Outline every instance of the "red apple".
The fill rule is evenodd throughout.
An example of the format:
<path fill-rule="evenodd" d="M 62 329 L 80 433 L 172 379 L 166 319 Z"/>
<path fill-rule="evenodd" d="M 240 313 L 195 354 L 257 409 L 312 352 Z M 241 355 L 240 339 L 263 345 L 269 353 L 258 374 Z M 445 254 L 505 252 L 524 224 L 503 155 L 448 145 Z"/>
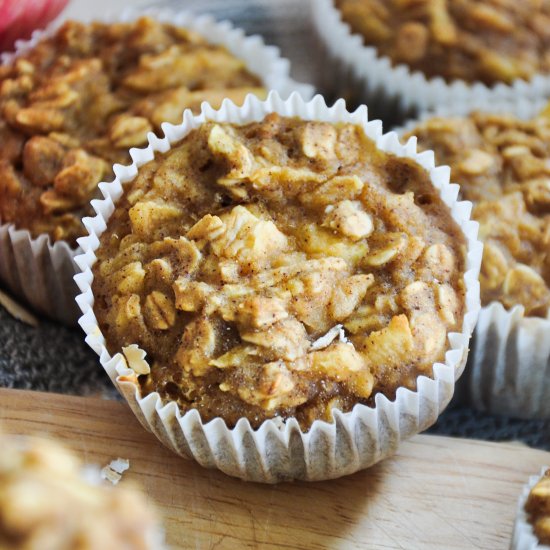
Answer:
<path fill-rule="evenodd" d="M 67 3 L 67 0 L 0 0 L 0 51 L 12 51 L 15 40 L 29 38 L 32 33 L 35 29 L 43 28 L 60 13 Z"/>

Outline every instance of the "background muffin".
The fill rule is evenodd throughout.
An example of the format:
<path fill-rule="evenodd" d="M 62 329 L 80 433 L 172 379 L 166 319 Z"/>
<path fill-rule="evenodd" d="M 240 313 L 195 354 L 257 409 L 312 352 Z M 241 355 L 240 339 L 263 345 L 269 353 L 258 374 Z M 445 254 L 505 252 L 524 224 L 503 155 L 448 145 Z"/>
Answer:
<path fill-rule="evenodd" d="M 542 550 L 548 548 L 550 544 L 550 470 L 543 468 L 540 475 L 530 477 L 529 481 L 523 489 L 522 494 L 518 502 L 518 508 L 510 550 Z"/>
<path fill-rule="evenodd" d="M 0 192 L 1 278 L 12 291 L 25 297 L 42 312 L 67 322 L 75 321 L 75 313 L 72 301 L 76 290 L 71 280 L 76 268 L 72 260 L 77 238 L 85 233 L 82 217 L 90 214 L 89 200 L 100 196 L 96 184 L 113 178 L 112 164 L 130 162 L 129 148 L 146 144 L 148 131 L 159 131 L 162 121 L 179 121 L 185 108 L 197 109 L 204 99 L 218 106 L 226 95 L 239 102 L 249 92 L 265 95 L 265 86 L 277 88 L 286 94 L 297 86 L 288 77 L 288 65 L 278 57 L 278 52 L 243 36 L 241 32 L 207 18 L 196 18 L 163 12 L 163 21 L 145 17 L 125 23 L 68 23 L 23 47 L 13 56 L 8 56 L 0 69 L 0 137 L 5 144 L 0 155 Z"/>
<path fill-rule="evenodd" d="M 528 0 L 523 2 L 464 0 L 443 1 L 439 0 L 412 1 L 390 0 L 335 0 L 335 4 L 342 14 L 342 19 L 351 27 L 352 31 L 361 35 L 366 45 L 376 46 L 379 54 L 390 58 L 393 65 L 404 63 L 413 71 L 420 71 L 429 78 L 442 77 L 448 82 L 461 80 L 472 83 L 481 82 L 489 86 L 500 82 L 511 83 L 516 79 L 528 80 L 537 74 L 550 72 L 550 35 L 547 30 L 550 23 L 550 3 L 546 1 Z"/>
<path fill-rule="evenodd" d="M 525 510 L 528 514 L 528 518 L 541 545 L 546 545 L 550 544 L 550 470 L 546 470 L 540 479 L 531 489 L 525 505 Z"/>
<path fill-rule="evenodd" d="M 548 89 L 550 66 L 550 36 L 547 31 L 550 20 L 550 5 L 547 1 L 530 0 L 525 2 L 461 0 L 426 0 L 421 2 L 369 0 L 322 0 L 314 5 L 313 12 L 322 39 L 344 74 L 347 68 L 353 79 L 335 80 L 336 87 L 343 86 L 347 90 L 364 90 L 353 99 L 367 102 L 379 115 L 391 122 L 402 122 L 407 113 L 422 111 L 470 99 L 536 96 L 542 97 Z"/>
<path fill-rule="evenodd" d="M 550 117 L 547 111 L 530 120 L 521 120 L 511 115 L 475 112 L 465 118 L 453 117 L 433 118 L 414 128 L 405 138 L 413 135 L 417 137 L 420 148 L 434 151 L 439 162 L 450 165 L 455 180 L 461 184 L 461 196 L 474 203 L 472 215 L 480 224 L 480 237 L 484 242 L 484 255 L 480 277 L 482 305 L 487 305 L 493 301 L 499 301 L 508 309 L 518 304 L 524 306 L 526 316 L 547 317 L 550 308 Z"/>
<path fill-rule="evenodd" d="M 54 442 L 43 439 L 0 435 L 2 450 L 0 457 L 0 545 L 3 550 L 14 550 L 23 548 L 31 550 L 103 550 L 121 548 L 132 550 L 158 550 L 163 547 L 162 534 L 153 510 L 147 506 L 143 494 L 125 487 L 114 487 L 100 484 L 99 472 L 88 470 L 86 478 L 78 459 L 67 450 Z"/>
<path fill-rule="evenodd" d="M 85 232 L 80 218 L 89 213 L 89 201 L 98 195 L 97 183 L 113 178 L 112 164 L 129 164 L 129 148 L 146 145 L 148 131 L 159 132 L 163 121 L 178 123 L 185 108 L 197 109 L 203 100 L 219 105 L 224 97 L 229 97 L 240 103 L 248 92 L 264 96 L 266 92 L 259 78 L 248 71 L 244 61 L 235 57 L 225 47 L 211 44 L 197 33 L 145 17 L 132 22 L 115 24 L 67 22 L 54 34 L 0 69 L 0 135 L 3 145 L 0 155 L 0 217 L 4 223 L 12 223 L 18 228 L 28 229 L 33 237 L 46 233 L 52 241 L 63 240 L 76 247 L 76 239 Z"/>
<path fill-rule="evenodd" d="M 98 216 L 90 220 L 90 238 L 82 241 L 86 254 L 78 258 L 85 272 L 76 278 L 83 292 L 77 299 L 84 313 L 80 323 L 89 336 L 87 340 L 142 422 L 173 450 L 245 479 L 270 482 L 293 478 L 326 479 L 362 469 L 392 452 L 397 441 L 430 425 L 451 397 L 455 377 L 460 376 L 467 353 L 467 340 L 477 313 L 477 267 L 481 254 L 467 218 L 467 204 L 454 203 L 454 188 L 448 185 L 448 174 L 399 144 L 395 136 L 381 136 L 379 123 L 367 123 L 364 109 L 349 115 L 340 103 L 328 110 L 320 97 L 306 105 L 297 95 L 284 102 L 274 93 L 264 104 L 250 95 L 241 110 L 227 103 L 220 111 L 206 110 L 200 118 L 187 117 L 182 125 L 167 129 L 167 140 L 154 142 L 130 171 L 114 184 L 112 196 L 97 205 Z M 165 176 L 176 162 L 183 182 L 172 188 Z M 431 286 L 437 269 L 443 292 Z M 442 306 L 448 285 L 456 297 Z M 359 307 L 371 286 L 379 289 Z M 138 384 L 138 375 L 152 375 L 143 379 L 146 396 Z M 409 266 L 409 270 L 387 267 L 393 262 Z M 378 415 L 388 415 L 388 423 L 378 424 Z M 461 233 L 465 234 L 466 250 L 461 252 Z M 166 153 L 152 159 L 154 150 Z"/>
<path fill-rule="evenodd" d="M 513 114 L 526 110 L 521 103 L 515 104 L 493 105 L 481 104 L 478 111 L 462 117 L 449 115 L 429 119 L 410 130 L 418 139 L 419 147 L 434 150 L 438 161 L 451 165 L 452 175 L 461 186 L 461 195 L 474 203 L 472 215 L 480 224 L 480 237 L 484 242 L 484 253 L 480 278 L 483 309 L 475 336 L 468 383 L 468 392 L 476 406 L 485 410 L 523 417 L 548 416 L 547 396 L 550 391 L 546 379 L 550 363 L 550 347 L 544 335 L 550 330 L 550 193 L 549 149 L 550 123 L 547 109 L 537 113 L 538 108 L 530 106 L 521 118 Z"/>

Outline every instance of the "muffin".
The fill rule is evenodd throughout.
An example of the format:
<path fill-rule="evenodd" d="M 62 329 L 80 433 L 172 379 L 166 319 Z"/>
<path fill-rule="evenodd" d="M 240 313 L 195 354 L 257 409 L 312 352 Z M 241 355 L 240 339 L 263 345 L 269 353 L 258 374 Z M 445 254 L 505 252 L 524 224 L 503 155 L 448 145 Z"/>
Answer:
<path fill-rule="evenodd" d="M 431 118 L 409 132 L 417 137 L 420 148 L 434 151 L 439 162 L 450 165 L 454 179 L 459 182 L 462 197 L 474 203 L 472 216 L 480 223 L 480 237 L 484 242 L 484 253 L 480 277 L 482 306 L 498 300 L 508 309 L 518 304 L 523 306 L 527 316 L 547 318 L 550 308 L 550 174 L 550 112 L 544 112 L 530 120 L 522 120 L 512 115 L 476 112 L 464 118 L 459 117 Z"/>
<path fill-rule="evenodd" d="M 419 71 L 429 78 L 440 77 L 449 83 L 459 79 L 470 83 L 481 82 L 489 86 L 502 82 L 509 84 L 518 79 L 528 80 L 538 73 L 550 73 L 550 35 L 547 30 L 550 23 L 550 2 L 537 0 L 515 3 L 504 0 L 491 1 L 465 0 L 452 1 L 430 0 L 420 2 L 393 0 L 386 2 L 379 0 L 335 0 L 335 5 L 353 32 L 361 35 L 365 44 L 376 47 L 380 55 L 388 57 L 394 65 L 405 64 L 413 71 Z"/>
<path fill-rule="evenodd" d="M 534 476 L 529 479 L 528 485 L 524 487 L 523 493 L 518 504 L 518 509 L 511 548 L 513 550 L 533 550 L 538 549 L 542 550 L 550 547 L 550 470 L 544 468 L 540 476 Z"/>
<path fill-rule="evenodd" d="M 116 488 L 99 483 L 99 473 L 90 471 L 85 475 L 79 460 L 70 452 L 56 443 L 43 439 L 0 435 L 2 450 L 0 457 L 0 547 L 4 550 L 14 550 L 24 548 L 30 550 L 104 550 L 122 548 L 133 550 L 158 550 L 163 547 L 161 531 L 151 510 L 146 504 L 144 496 L 138 492 L 124 487 Z"/>
<path fill-rule="evenodd" d="M 266 418 L 296 418 L 305 430 L 317 419 L 330 420 L 332 407 L 347 412 L 357 403 L 372 404 L 380 391 L 393 400 L 398 386 L 416 390 L 416 379 L 445 357 L 447 333 L 462 326 L 464 306 L 465 237 L 433 187 L 428 173 L 415 162 L 379 151 L 358 125 L 309 121 L 272 114 L 257 122 L 241 125 L 206 122 L 145 166 L 126 189 L 101 238 L 93 273 L 94 312 L 112 355 L 135 343 L 146 352 L 152 370 L 139 379 L 142 395 L 158 392 L 163 400 L 174 400 L 183 412 L 196 408 L 205 422 L 221 416 L 231 428 L 244 416 L 256 429 Z"/>
<path fill-rule="evenodd" d="M 462 197 L 473 202 L 472 217 L 480 223 L 480 237 L 484 242 L 484 252 L 480 276 L 482 311 L 472 355 L 471 391 L 475 404 L 486 410 L 526 417 L 548 415 L 546 375 L 550 366 L 550 348 L 544 336 L 550 329 L 550 137 L 550 117 L 547 109 L 530 118 L 523 119 L 508 112 L 477 111 L 462 117 L 448 115 L 429 119 L 410 130 L 410 135 L 417 136 L 420 149 L 434 150 L 437 161 L 451 166 L 453 178 L 460 184 Z"/>
<path fill-rule="evenodd" d="M 385 95 L 388 109 L 396 102 L 404 111 L 432 109 L 441 105 L 452 105 L 457 100 L 488 95 L 494 97 L 513 96 L 519 93 L 534 93 L 543 95 L 540 75 L 550 75 L 550 35 L 547 30 L 550 23 L 550 2 L 535 0 L 514 3 L 507 0 L 488 1 L 468 0 L 426 0 L 422 2 L 393 0 L 323 0 L 316 9 L 321 34 L 338 60 L 350 66 L 366 87 L 367 93 L 376 95 L 378 89 Z"/>
<path fill-rule="evenodd" d="M 529 516 L 529 520 L 538 539 L 540 544 L 550 544 L 550 470 L 546 470 L 543 475 L 530 491 L 525 505 L 525 509 Z"/>
<path fill-rule="evenodd" d="M 92 248 L 79 264 L 94 266 L 78 279 L 84 294 L 78 299 L 86 315 L 80 320 L 103 363 L 137 411 L 144 404 L 176 408 L 183 422 L 197 420 L 238 435 L 239 426 L 266 434 L 268 429 L 300 429 L 301 438 L 317 439 L 319 430 L 333 430 L 335 417 L 353 419 L 357 413 L 365 418 L 383 401 L 399 408 L 401 399 L 422 391 L 420 381 L 438 379 L 436 364 L 447 360 L 452 379 L 460 374 L 467 345 L 450 361 L 448 335 L 468 332 L 471 317 L 475 316 L 475 283 L 471 281 L 473 241 L 456 211 L 451 211 L 434 184 L 433 175 L 414 159 L 385 151 L 375 127 L 343 111 L 341 103 L 331 112 L 320 100 L 306 105 L 296 96 L 284 104 L 276 95 L 264 104 L 251 97 L 241 110 L 232 106 L 188 120 L 168 134 L 170 146 L 151 148 L 127 183 L 116 189 L 114 208 L 107 198 L 90 226 Z M 317 473 L 320 450 L 309 456 L 309 472 L 292 452 L 285 472 L 258 472 L 222 461 L 221 469 L 248 479 L 336 477 L 390 451 L 369 449 L 370 457 L 362 449 L 345 468 L 326 465 Z M 167 437 L 178 452 L 197 453 L 194 441 L 178 444 L 181 433 Z M 144 421 L 156 431 L 155 418 Z"/>
<path fill-rule="evenodd" d="M 113 164 L 131 163 L 130 148 L 146 145 L 148 132 L 161 132 L 162 122 L 179 122 L 186 107 L 197 111 L 204 100 L 218 107 L 226 96 L 240 104 L 249 92 L 265 98 L 267 84 L 284 89 L 289 83 L 274 52 L 253 40 L 256 52 L 239 32 L 206 20 L 173 17 L 168 23 L 147 16 L 121 23 L 84 23 L 69 21 L 17 53 L 0 66 L 0 139 L 3 144 L 0 154 L 0 220 L 3 225 L 1 280 L 16 293 L 23 294 L 42 312 L 69 321 L 73 316 L 56 305 L 56 294 L 49 300 L 33 298 L 36 294 L 36 281 L 28 282 L 38 272 L 42 277 L 43 294 L 48 295 L 52 279 L 62 278 L 67 287 L 62 306 L 67 308 L 76 291 L 70 278 L 75 273 L 71 252 L 77 249 L 77 239 L 85 234 L 82 218 L 91 214 L 90 200 L 100 197 L 97 183 L 113 179 Z M 25 233 L 33 252 L 23 251 L 15 236 L 20 229 Z M 50 273 L 61 263 L 68 264 L 61 273 Z M 44 247 L 61 249 L 49 258 Z M 209 42 L 211 34 L 216 43 Z"/>

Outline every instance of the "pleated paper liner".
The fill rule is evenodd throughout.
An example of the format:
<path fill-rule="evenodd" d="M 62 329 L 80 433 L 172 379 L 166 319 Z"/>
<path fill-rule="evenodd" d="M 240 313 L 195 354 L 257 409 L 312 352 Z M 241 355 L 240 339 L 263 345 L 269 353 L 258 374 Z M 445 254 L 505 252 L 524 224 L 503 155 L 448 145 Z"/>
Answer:
<path fill-rule="evenodd" d="M 417 154 L 414 139 L 402 146 L 394 133 L 383 134 L 380 121 L 369 122 L 365 106 L 350 114 L 341 100 L 329 109 L 320 95 L 308 103 L 294 93 L 286 102 L 276 93 L 271 93 L 265 102 L 249 95 L 241 108 L 226 100 L 217 112 L 205 104 L 199 117 L 186 110 L 182 125 L 164 125 L 165 139 L 151 135 L 148 148 L 132 150 L 133 164 L 128 167 L 116 166 L 114 184 L 100 184 L 105 199 L 93 203 L 97 216 L 84 220 L 90 235 L 79 240 L 84 253 L 75 259 L 83 272 L 75 277 L 82 292 L 76 299 L 83 313 L 79 322 L 86 333 L 86 342 L 100 355 L 100 362 L 126 399 L 141 423 L 177 454 L 193 458 L 202 465 L 246 480 L 270 483 L 293 479 L 316 480 L 336 478 L 365 468 L 394 453 L 400 442 L 432 425 L 452 397 L 455 381 L 462 373 L 468 352 L 469 340 L 479 312 L 479 287 L 478 278 L 482 247 L 477 238 L 477 223 L 470 221 L 471 203 L 457 201 L 458 186 L 449 183 L 449 170 L 434 166 L 433 153 Z M 466 237 L 468 249 L 465 275 L 466 309 L 461 333 L 449 333 L 445 361 L 433 365 L 433 378 L 418 377 L 416 392 L 399 387 L 395 400 L 391 401 L 381 394 L 376 395 L 374 408 L 359 404 L 349 412 L 334 411 L 334 422 L 315 421 L 309 431 L 303 432 L 295 419 L 266 421 L 254 430 L 246 419 L 240 419 L 231 430 L 220 417 L 204 424 L 196 410 L 181 414 L 176 403 L 162 400 L 156 392 L 142 397 L 134 372 L 128 368 L 121 354 L 110 355 L 93 311 L 92 270 L 100 237 L 123 192 L 124 185 L 135 177 L 140 167 L 155 157 L 155 152 L 164 152 L 190 132 L 207 120 L 240 124 L 261 120 L 272 111 L 284 116 L 328 122 L 348 122 L 360 125 L 381 150 L 414 159 L 425 168 Z"/>
<path fill-rule="evenodd" d="M 65 240 L 54 243 L 44 234 L 35 238 L 25 229 L 6 223 L 2 225 L 0 217 L 0 281 L 15 295 L 26 300 L 36 311 L 69 325 L 76 324 L 80 312 L 73 301 L 79 290 L 72 279 L 79 269 L 74 262 L 75 256 L 82 253 L 81 248 L 73 249 Z M 308 99 L 314 94 L 311 85 L 297 83 L 290 76 L 290 63 L 280 56 L 278 48 L 265 45 L 260 36 L 245 36 L 244 31 L 234 27 L 228 22 L 216 22 L 211 16 L 196 16 L 186 12 L 167 9 L 140 10 L 128 9 L 120 13 L 108 15 L 100 19 L 105 22 L 128 22 L 146 14 L 158 20 L 194 30 L 213 43 L 223 45 L 236 56 L 245 61 L 247 68 L 261 79 L 267 90 L 278 90 L 284 98 L 296 91 Z M 59 22 L 42 31 L 36 31 L 30 40 L 17 42 L 15 52 L 2 54 L 1 64 L 9 63 L 19 55 L 34 48 L 39 41 L 55 33 L 58 27 Z"/>
<path fill-rule="evenodd" d="M 494 302 L 482 308 L 474 334 L 465 377 L 460 384 L 460 400 L 483 412 L 521 418 L 550 418 L 550 319 L 525 316 L 523 307 L 518 305 L 508 310 L 500 303 Z M 510 113 L 522 119 L 529 119 L 541 111 L 546 104 L 545 100 L 531 101 L 520 99 L 513 101 L 491 101 L 486 99 L 478 102 L 457 104 L 450 108 L 439 108 L 433 114 L 425 113 L 419 120 L 409 121 L 399 133 L 411 132 L 419 123 L 433 116 L 465 116 L 474 111 L 478 111 L 503 114 Z"/>

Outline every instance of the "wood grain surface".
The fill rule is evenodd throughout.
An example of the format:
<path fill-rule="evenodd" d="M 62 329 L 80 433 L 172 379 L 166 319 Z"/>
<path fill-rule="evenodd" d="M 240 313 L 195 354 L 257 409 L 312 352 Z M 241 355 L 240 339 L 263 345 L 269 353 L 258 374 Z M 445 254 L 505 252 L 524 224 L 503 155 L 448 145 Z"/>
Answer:
<path fill-rule="evenodd" d="M 335 481 L 312 483 L 289 483 L 273 486 L 246 483 L 206 469 L 167 450 L 139 424 L 125 404 L 112 401 L 43 393 L 0 389 L 0 428 L 7 433 L 52 435 L 73 448 L 86 462 L 104 465 L 116 457 L 129 458 L 131 467 L 120 483 L 138 482 L 162 514 L 169 544 L 173 548 L 222 549 L 258 548 L 279 549 L 438 549 L 508 549 L 518 496 L 528 477 L 550 462 L 550 454 L 515 444 L 503 444 L 421 435 L 403 444 L 396 456 L 366 471 Z"/>

